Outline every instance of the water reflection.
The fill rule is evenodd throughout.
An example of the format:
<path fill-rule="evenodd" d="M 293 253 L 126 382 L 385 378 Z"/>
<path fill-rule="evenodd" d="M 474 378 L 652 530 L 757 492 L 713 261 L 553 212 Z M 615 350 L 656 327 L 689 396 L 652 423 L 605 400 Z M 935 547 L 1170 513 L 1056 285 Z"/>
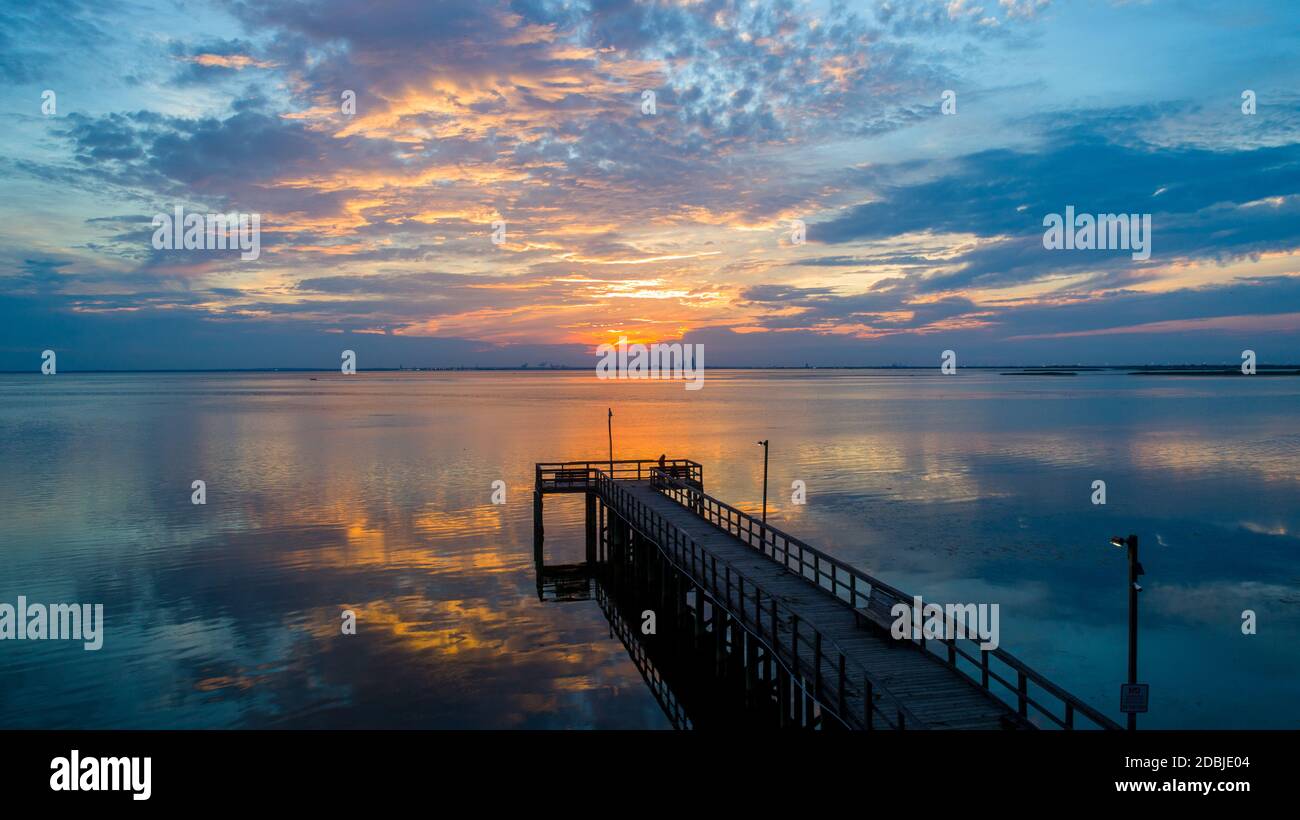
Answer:
<path fill-rule="evenodd" d="M 223 374 L 0 376 L 1 600 L 103 602 L 107 629 L 104 650 L 90 654 L 69 643 L 0 641 L 0 726 L 148 727 L 155 726 L 669 727 L 671 723 L 602 612 L 599 598 L 562 604 L 539 600 L 532 547 L 530 498 L 533 462 L 605 455 L 605 407 L 614 406 L 617 456 L 681 455 L 704 463 L 710 492 L 749 511 L 760 505 L 762 460 L 755 439 L 772 439 L 771 521 L 898 585 L 938 599 L 1001 602 L 1004 646 L 1109 713 L 1124 665 L 1124 566 L 1104 543 L 1115 532 L 1141 532 L 1149 583 L 1144 595 L 1143 676 L 1153 684 L 1148 726 L 1300 726 L 1294 692 L 1300 631 L 1299 381 L 1186 379 L 1098 373 L 1036 383 L 986 373 L 938 374 L 843 371 L 711 372 L 702 392 L 664 383 L 600 382 L 583 373 L 364 374 L 311 381 L 307 374 Z M 579 563 L 582 555 L 582 503 L 547 499 L 547 564 Z M 1108 482 L 1108 505 L 1092 506 L 1089 488 L 1096 477 Z M 1257 611 L 1260 634 L 1241 636 L 1240 613 Z M 341 635 L 342 610 L 358 612 L 358 635 Z M 207 481 L 207 505 L 190 504 L 192 480 Z M 808 505 L 790 504 L 792 481 L 808 483 Z M 504 479 L 509 503 L 491 505 L 491 484 Z M 548 581 L 561 598 L 577 589 L 558 576 Z"/>
<path fill-rule="evenodd" d="M 678 617 L 665 609 L 656 569 L 639 566 L 655 547 L 645 543 L 630 549 L 624 561 L 609 560 L 609 546 L 598 550 L 590 537 L 586 562 L 548 565 L 540 554 L 536 567 L 539 600 L 555 604 L 596 601 L 608 624 L 610 639 L 620 643 L 671 726 L 678 729 L 709 728 L 778 728 L 781 724 L 775 689 L 764 677 L 774 674 L 764 660 L 750 661 L 754 668 L 747 672 L 742 659 L 745 649 L 738 630 L 721 626 L 717 610 L 699 609 L 701 600 L 694 592 L 685 596 Z M 645 613 L 656 612 L 655 628 L 645 629 Z"/>

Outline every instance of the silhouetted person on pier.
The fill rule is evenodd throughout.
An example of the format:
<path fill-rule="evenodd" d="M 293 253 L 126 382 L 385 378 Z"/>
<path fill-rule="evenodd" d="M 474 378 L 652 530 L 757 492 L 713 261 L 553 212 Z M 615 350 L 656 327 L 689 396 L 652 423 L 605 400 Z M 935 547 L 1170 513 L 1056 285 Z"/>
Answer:
<path fill-rule="evenodd" d="M 666 475 L 666 453 L 660 456 L 658 460 L 659 468 L 661 472 L 661 475 Z"/>

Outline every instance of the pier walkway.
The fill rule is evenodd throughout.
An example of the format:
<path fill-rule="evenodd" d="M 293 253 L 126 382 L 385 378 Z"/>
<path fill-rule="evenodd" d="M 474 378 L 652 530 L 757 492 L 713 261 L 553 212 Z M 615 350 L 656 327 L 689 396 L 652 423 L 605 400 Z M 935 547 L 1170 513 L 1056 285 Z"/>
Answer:
<path fill-rule="evenodd" d="M 649 591 L 670 623 L 715 647 L 720 670 L 732 669 L 747 697 L 776 703 L 782 725 L 858 729 L 986 729 L 1083 728 L 1120 729 L 1119 725 L 1000 649 L 981 650 L 975 638 L 893 638 L 890 633 L 895 603 L 913 604 L 913 597 L 703 492 L 703 465 L 684 459 L 640 460 L 538 463 L 534 498 L 535 540 L 540 552 L 544 495 L 555 493 L 586 493 L 589 560 L 615 564 Z"/>

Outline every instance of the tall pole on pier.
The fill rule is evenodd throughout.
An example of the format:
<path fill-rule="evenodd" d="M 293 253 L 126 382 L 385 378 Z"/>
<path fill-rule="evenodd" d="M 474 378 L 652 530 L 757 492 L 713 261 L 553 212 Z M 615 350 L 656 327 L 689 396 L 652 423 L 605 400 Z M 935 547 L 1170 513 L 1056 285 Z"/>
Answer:
<path fill-rule="evenodd" d="M 764 466 L 763 483 L 762 522 L 766 524 L 767 502 L 768 476 L 768 468 L 769 440 L 761 440 L 756 443 L 764 447 Z"/>
<path fill-rule="evenodd" d="M 614 467 L 612 440 L 612 408 L 607 408 L 608 412 L 607 420 L 609 440 L 609 468 L 610 478 L 613 479 Z"/>
<path fill-rule="evenodd" d="M 1118 547 L 1125 547 L 1127 551 L 1128 570 L 1128 684 L 1137 684 L 1138 597 L 1141 587 L 1137 579 L 1145 573 L 1139 560 L 1139 550 L 1138 537 L 1131 533 L 1126 539 L 1118 536 L 1111 538 L 1111 544 Z M 1131 731 L 1136 729 L 1137 721 L 1137 711 L 1129 711 L 1127 715 L 1127 729 Z"/>
<path fill-rule="evenodd" d="M 1136 535 L 1130 535 L 1126 542 L 1129 568 L 1128 610 L 1129 614 L 1128 673 L 1129 683 L 1134 684 L 1138 682 L 1137 667 L 1138 617 L 1138 593 L 1140 589 L 1137 579 L 1142 570 L 1138 557 L 1138 539 Z M 1131 731 L 1136 729 L 1137 721 L 1137 712 L 1129 712 L 1127 728 Z"/>

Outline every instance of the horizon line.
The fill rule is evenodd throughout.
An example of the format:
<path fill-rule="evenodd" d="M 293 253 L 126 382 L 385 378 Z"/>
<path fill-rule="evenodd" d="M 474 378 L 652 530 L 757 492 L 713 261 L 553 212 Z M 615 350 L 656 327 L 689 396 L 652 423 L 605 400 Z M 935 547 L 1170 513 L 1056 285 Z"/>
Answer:
<path fill-rule="evenodd" d="M 1223 370 L 1235 372 L 1240 369 L 1240 362 L 1223 363 L 1181 363 L 1167 364 L 1145 363 L 1090 365 L 1078 364 L 1017 364 L 959 365 L 957 370 L 1017 370 L 1029 372 L 1045 371 L 1184 370 Z M 229 368 L 109 368 L 62 370 L 55 374 L 42 374 L 39 368 L 18 370 L 0 369 L 1 375 L 116 374 L 155 373 L 159 374 L 214 373 L 255 373 L 278 372 L 305 373 L 338 373 L 339 367 L 271 367 Z M 357 368 L 356 372 L 435 372 L 458 371 L 532 372 L 579 372 L 594 369 L 588 366 L 558 365 L 517 366 L 458 365 L 454 366 L 383 367 Z M 808 364 L 804 365 L 712 365 L 707 369 L 718 370 L 926 370 L 939 369 L 941 365 L 823 365 Z M 1300 363 L 1256 364 L 1257 371 L 1300 369 Z"/>

